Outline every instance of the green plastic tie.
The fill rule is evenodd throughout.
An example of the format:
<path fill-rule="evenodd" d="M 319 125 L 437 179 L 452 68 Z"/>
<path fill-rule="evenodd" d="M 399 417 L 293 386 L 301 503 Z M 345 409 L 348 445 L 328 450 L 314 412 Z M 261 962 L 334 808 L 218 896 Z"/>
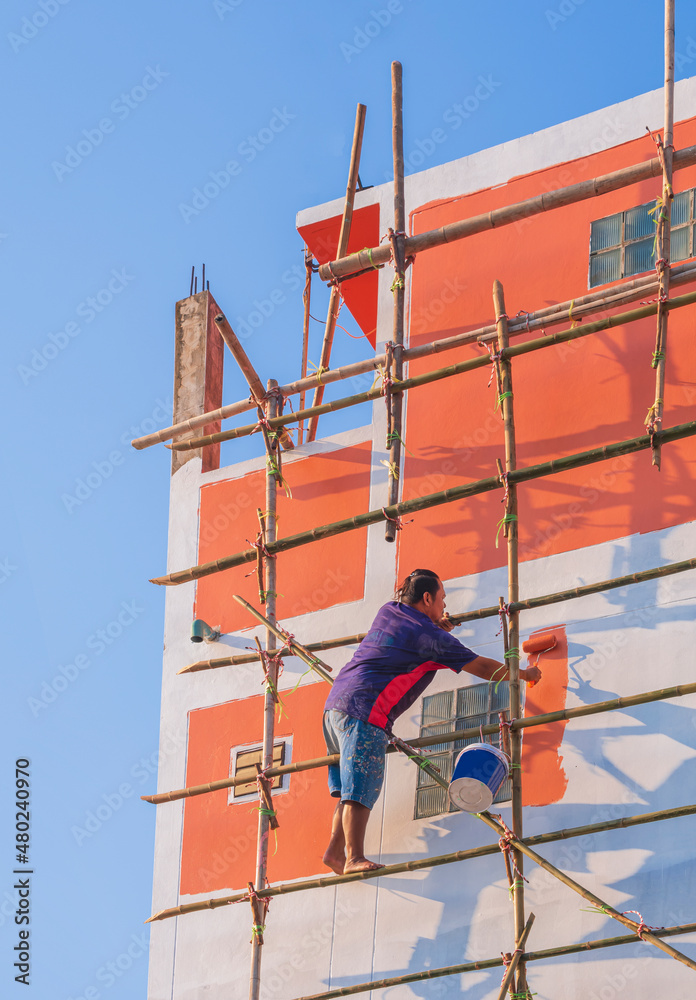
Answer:
<path fill-rule="evenodd" d="M 397 440 L 401 443 L 404 449 L 407 453 L 413 457 L 413 453 L 407 448 L 403 439 L 399 432 L 394 430 L 387 434 L 386 439 L 386 444 L 389 448 L 393 442 Z"/>
<path fill-rule="evenodd" d="M 400 276 L 396 275 L 390 289 L 393 292 L 400 290 L 405 288 L 405 283 L 404 279 Z"/>
<path fill-rule="evenodd" d="M 518 521 L 518 515 L 510 514 L 502 517 L 498 523 L 497 527 L 498 529 L 496 534 L 495 545 L 497 549 L 499 545 L 499 539 L 500 533 L 506 523 L 507 524 Z"/>
<path fill-rule="evenodd" d="M 658 366 L 659 362 L 666 359 L 666 353 L 663 351 L 655 351 L 652 355 L 652 359 L 651 366 L 655 370 Z"/>
<path fill-rule="evenodd" d="M 497 401 L 496 409 L 501 406 L 504 399 L 508 398 L 512 399 L 514 395 L 512 391 L 507 391 L 498 395 L 498 403 Z"/>
<path fill-rule="evenodd" d="M 372 256 L 373 252 L 372 248 L 368 247 L 364 248 L 367 253 L 368 258 L 373 269 L 379 269 L 384 265 L 375 265 Z"/>

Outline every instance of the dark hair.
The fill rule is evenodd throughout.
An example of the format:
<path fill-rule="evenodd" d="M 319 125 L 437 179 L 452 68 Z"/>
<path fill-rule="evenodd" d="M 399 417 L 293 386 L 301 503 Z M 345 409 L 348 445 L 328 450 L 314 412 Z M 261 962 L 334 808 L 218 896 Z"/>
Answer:
<path fill-rule="evenodd" d="M 437 594 L 440 584 L 440 579 L 437 574 L 430 570 L 424 569 L 416 569 L 406 577 L 396 592 L 396 600 L 401 603 L 412 605 L 419 603 L 427 591 L 433 598 Z"/>

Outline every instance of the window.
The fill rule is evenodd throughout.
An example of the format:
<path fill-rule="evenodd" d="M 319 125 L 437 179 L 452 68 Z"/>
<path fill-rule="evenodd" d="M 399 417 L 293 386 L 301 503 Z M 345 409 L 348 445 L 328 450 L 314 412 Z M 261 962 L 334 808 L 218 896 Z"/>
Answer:
<path fill-rule="evenodd" d="M 655 264 L 656 202 L 651 202 L 610 216 L 591 223 L 589 287 L 593 287 L 651 270 Z M 672 201 L 671 214 L 671 246 L 670 257 L 672 262 L 682 261 L 695 255 L 694 221 L 694 189 L 676 195 Z"/>
<path fill-rule="evenodd" d="M 420 737 L 437 735 L 497 721 L 497 712 L 509 709 L 509 685 L 506 680 L 497 685 L 485 683 L 423 697 Z M 446 789 L 437 784 L 427 773 L 419 769 L 414 818 L 422 818 L 459 810 L 450 801 Z M 424 750 L 445 779 L 450 780 L 454 761 L 463 747 L 481 740 L 477 737 L 428 747 Z M 508 800 L 511 796 L 511 783 L 509 779 L 504 782 L 493 802 Z M 495 747 L 499 745 L 499 739 L 496 734 L 489 738 Z"/>
<path fill-rule="evenodd" d="M 257 795 L 256 777 L 257 773 L 255 764 L 262 764 L 263 751 L 261 746 L 249 747 L 232 749 L 230 775 L 234 777 L 248 777 L 249 781 L 231 788 L 230 801 Z M 284 741 L 273 744 L 273 766 L 281 766 L 285 763 L 286 751 L 286 745 Z M 276 776 L 271 779 L 271 789 L 278 789 L 283 787 L 283 778 L 288 776 Z"/>

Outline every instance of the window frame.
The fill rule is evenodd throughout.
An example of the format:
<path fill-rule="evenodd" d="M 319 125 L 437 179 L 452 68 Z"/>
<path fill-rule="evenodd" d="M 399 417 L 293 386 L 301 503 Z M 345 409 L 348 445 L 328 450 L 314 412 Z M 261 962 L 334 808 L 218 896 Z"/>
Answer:
<path fill-rule="evenodd" d="M 626 241 L 626 217 L 627 213 L 643 208 L 655 210 L 658 199 L 651 200 L 591 221 L 589 239 L 588 280 L 588 289 L 596 289 L 614 282 L 648 273 L 651 268 L 626 274 L 626 249 L 649 239 L 654 240 L 656 230 L 649 236 L 642 235 Z M 689 201 L 686 220 L 671 228 L 671 238 L 677 231 L 688 230 L 687 255 L 676 260 L 672 255 L 672 263 L 680 263 L 696 256 L 696 220 L 695 216 L 696 202 L 696 189 L 692 188 L 675 194 L 675 198 L 685 194 L 689 195 Z M 616 216 L 620 217 L 620 241 L 595 251 L 591 250 L 592 244 L 593 226 L 597 223 L 603 222 Z M 592 283 L 592 263 L 599 257 L 618 249 L 620 253 L 619 277 L 607 281 Z"/>
<path fill-rule="evenodd" d="M 242 754 L 263 751 L 263 742 L 257 742 L 234 746 L 230 750 L 230 757 L 229 774 L 231 778 L 236 776 L 238 758 Z M 255 789 L 249 792 L 235 795 L 238 786 L 231 786 L 228 790 L 228 805 L 233 804 L 258 801 L 258 791 Z M 282 746 L 283 750 L 282 758 L 283 766 L 292 762 L 292 750 L 293 736 L 285 736 L 276 738 L 273 743 L 274 755 L 277 747 Z M 290 774 L 284 774 L 273 780 L 279 780 L 279 786 L 271 788 L 271 796 L 287 793 L 290 785 Z"/>
<path fill-rule="evenodd" d="M 421 719 L 419 727 L 419 736 L 437 735 L 431 731 L 437 727 L 448 727 L 442 732 L 451 732 L 477 724 L 482 715 L 488 715 L 487 711 L 477 712 L 464 716 L 458 714 L 459 692 L 477 690 L 482 693 L 489 690 L 491 686 L 488 682 L 479 684 L 467 685 L 447 691 L 437 692 L 423 697 L 421 704 Z M 445 810 L 433 813 L 422 813 L 420 803 L 425 797 L 422 789 L 441 788 L 424 770 L 419 769 L 414 799 L 413 820 L 423 820 L 446 815 L 460 811 L 447 797 L 444 802 Z M 423 751 L 436 766 L 440 767 L 442 776 L 449 780 L 456 757 L 464 747 L 478 741 L 478 737 L 473 737 L 466 740 L 458 740 L 448 745 L 450 749 L 440 750 L 433 753 L 433 747 L 423 748 Z M 436 723 L 424 723 L 427 704 L 431 698 L 442 697 L 450 694 L 450 718 Z M 501 698 L 494 694 L 491 722 L 503 710 L 510 711 L 509 681 L 500 681 L 506 696 Z M 494 804 L 509 802 L 511 797 L 511 781 L 509 777 L 494 798 Z M 494 739 L 492 745 L 497 746 L 499 741 Z"/>

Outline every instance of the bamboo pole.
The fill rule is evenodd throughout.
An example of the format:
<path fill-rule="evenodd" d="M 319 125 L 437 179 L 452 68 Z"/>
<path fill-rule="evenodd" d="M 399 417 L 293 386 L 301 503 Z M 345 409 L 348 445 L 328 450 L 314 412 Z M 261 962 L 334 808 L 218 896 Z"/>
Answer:
<path fill-rule="evenodd" d="M 393 505 L 398 501 L 400 482 L 403 402 L 405 397 L 400 389 L 403 377 L 405 287 L 405 260 L 404 245 L 406 237 L 404 178 L 402 64 L 394 60 L 391 65 L 392 105 L 392 141 L 394 184 L 393 204 L 394 208 L 394 230 L 390 237 L 393 267 L 395 274 L 392 290 L 394 299 L 392 345 L 395 387 L 389 392 L 387 404 L 389 408 L 387 446 L 389 450 L 388 471 L 388 492 L 387 505 Z M 385 540 L 392 543 L 395 539 L 398 521 L 387 519 L 385 527 Z"/>
<path fill-rule="evenodd" d="M 527 219 L 542 213 L 573 204 L 660 176 L 662 172 L 661 160 L 657 157 L 638 164 L 632 165 L 595 178 L 549 192 L 463 220 L 451 223 L 437 229 L 406 238 L 405 253 L 409 256 L 483 232 Z M 320 266 L 319 273 L 321 280 L 342 279 L 367 267 L 387 263 L 390 251 L 388 247 L 379 246 L 364 250 Z M 696 145 L 674 153 L 673 168 L 677 170 L 696 164 Z"/>
<path fill-rule="evenodd" d="M 656 265 L 659 280 L 656 344 L 652 362 L 656 370 L 655 391 L 655 400 L 646 422 L 649 430 L 661 429 L 664 410 L 666 351 L 668 324 L 668 311 L 666 307 L 670 289 L 671 217 L 673 159 L 674 67 L 675 0 L 665 0 L 665 27 L 664 50 L 665 75 L 664 88 L 664 136 L 662 142 L 661 156 L 663 177 L 662 198 L 657 224 L 657 240 Z M 659 471 L 661 463 L 660 445 L 656 444 L 652 449 L 652 463 Z"/>
<path fill-rule="evenodd" d="M 279 671 L 278 662 L 273 656 L 268 656 L 266 664 L 266 678 L 263 714 L 263 773 L 273 766 L 273 752 L 276 698 Z M 278 467 L 279 441 L 276 437 L 271 442 L 267 457 L 264 532 L 266 544 L 273 544 L 277 535 L 277 479 L 275 471 Z M 265 914 L 268 903 L 252 898 L 251 903 L 254 916 L 251 944 L 251 960 L 249 1000 L 259 1000 L 261 980 L 260 981 Z M 275 621 L 277 597 L 277 583 L 276 560 L 273 555 L 264 555 L 267 622 L 265 641 L 265 649 L 271 653 L 276 647 Z M 267 809 L 259 808 L 256 864 L 254 885 L 257 890 L 267 885 L 268 844 L 270 829 L 270 817 Z M 266 409 L 269 417 L 275 416 L 278 406 L 278 395 L 269 391 L 277 387 L 277 382 L 269 379 Z"/>
<path fill-rule="evenodd" d="M 233 598 L 260 622 L 266 625 L 266 630 L 286 645 L 293 654 L 299 657 L 324 680 L 333 683 L 332 679 L 328 673 L 332 668 L 313 655 L 292 636 L 278 627 L 276 623 L 269 617 L 263 615 L 241 596 L 234 594 Z M 275 617 L 275 607 L 273 613 Z"/>
<path fill-rule="evenodd" d="M 551 594 L 516 602 L 508 606 L 509 610 L 520 611 L 555 604 L 608 590 L 657 579 L 696 568 L 696 559 L 690 559 L 659 567 Z M 254 662 L 260 659 L 256 653 L 250 653 L 198 661 L 181 669 L 176 673 L 183 674 Z M 354 635 L 304 644 L 308 651 L 329 649 L 358 644 L 365 638 L 366 633 L 359 633 Z M 499 614 L 500 606 L 491 606 L 449 616 L 455 627 L 467 621 L 479 620 Z M 278 653 L 282 656 L 289 655 L 289 651 L 285 649 Z"/>
<path fill-rule="evenodd" d="M 632 695 L 515 720 L 511 722 L 512 730 L 531 728 L 556 722 L 593 715 L 696 693 L 696 684 L 686 684 Z M 142 797 L 144 801 L 158 804 L 216 791 L 246 783 L 248 779 L 226 778 L 203 784 Z M 412 747 L 419 748 L 476 737 L 480 733 L 487 735 L 499 731 L 496 723 L 479 727 L 473 727 L 429 737 L 420 737 L 411 741 Z M 326 766 L 339 762 L 338 754 L 322 757 L 269 769 L 268 776 L 273 777 Z"/>
<path fill-rule="evenodd" d="M 305 286 L 303 292 L 303 338 L 300 382 L 306 380 L 308 359 L 309 330 L 311 302 L 312 254 L 305 245 L 305 263 L 306 273 Z M 304 421 L 301 421 L 298 428 L 298 445 L 302 445 L 304 438 Z M 305 408 L 305 391 L 303 388 L 300 392 L 299 409 Z M 285 387 L 281 387 L 281 391 L 285 397 L 289 394 L 283 391 Z"/>
<path fill-rule="evenodd" d="M 583 338 L 592 334 L 617 327 L 655 315 L 657 311 L 657 303 L 649 303 L 638 308 L 555 333 L 507 348 L 505 358 L 512 358 Z M 490 365 L 489 355 L 482 355 L 415 376 L 404 379 L 399 387 L 404 391 Z M 378 398 L 381 394 L 381 388 L 376 387 L 364 392 L 325 403 L 321 406 L 307 409 L 274 419 L 271 423 L 272 427 L 284 426 L 312 415 L 342 409 Z M 250 435 L 257 429 L 257 423 L 199 437 L 176 442 L 166 446 L 174 450 L 191 450 L 222 441 Z M 696 292 L 690 292 L 669 301 L 664 307 L 670 310 L 696 303 Z"/>
<path fill-rule="evenodd" d="M 273 553 L 284 551 L 385 520 L 389 517 L 393 518 L 500 489 L 500 479 L 496 476 L 465 484 L 396 504 L 390 507 L 374 510 L 286 537 L 266 547 Z M 650 435 L 634 438 L 515 470 L 507 476 L 510 485 L 533 480 L 650 448 L 652 443 Z M 152 583 L 159 585 L 176 585 L 206 576 L 255 560 L 256 549 L 252 548 L 222 558 L 152 579 Z M 661 444 L 696 435 L 696 420 L 655 432 L 654 436 Z"/>
<path fill-rule="evenodd" d="M 498 841 L 490 844 L 437 856 L 401 862 L 375 870 L 352 872 L 345 875 L 332 875 L 306 880 L 285 883 L 259 890 L 258 895 L 263 899 L 369 879 L 427 869 L 497 854 L 501 850 Z M 696 804 L 661 811 L 550 832 L 526 838 L 523 844 L 534 846 L 587 836 L 597 833 L 629 828 L 696 814 Z M 248 895 L 245 891 L 230 895 L 188 903 L 156 912 L 146 922 L 152 922 L 203 910 L 210 910 L 246 900 Z"/>
<path fill-rule="evenodd" d="M 467 972 L 494 969 L 504 965 L 502 958 L 494 958 L 433 969 L 418 973 L 411 973 L 400 976 L 385 978 L 354 986 L 344 987 L 295 999 L 299 1000 L 330 1000 L 363 992 L 385 989 L 395 986 L 453 975 L 460 975 Z M 526 952 L 521 956 L 526 962 L 542 960 L 606 948 L 635 943 L 635 934 L 590 941 L 531 952 Z M 655 936 L 662 937 L 696 932 L 696 923 L 692 923 L 655 930 Z"/>
<path fill-rule="evenodd" d="M 516 847 L 531 860 L 600 910 L 637 934 L 643 940 L 653 945 L 683 964 L 696 971 L 696 962 L 665 943 L 649 931 L 641 928 L 640 924 L 621 913 L 546 860 L 513 834 L 509 834 L 502 825 L 486 812 L 476 814 L 484 823 Z"/>
<path fill-rule="evenodd" d="M 504 426 L 505 472 L 501 479 L 505 488 L 505 512 L 502 520 L 507 539 L 508 605 L 517 602 L 519 598 L 518 515 L 517 488 L 507 477 L 517 469 L 513 389 L 511 363 L 505 355 L 509 345 L 503 285 L 496 279 L 493 285 L 493 301 L 497 327 L 497 343 L 499 359 L 496 363 L 498 402 L 501 408 Z M 511 611 L 508 618 L 508 648 L 505 655 L 509 674 L 510 712 L 512 720 L 522 716 L 519 675 L 519 612 Z M 523 836 L 521 749 L 521 731 L 511 731 L 512 797 L 512 818 L 513 830 L 518 839 Z M 519 941 L 525 926 L 523 856 L 514 850 L 514 861 L 519 875 L 513 883 L 514 927 L 515 939 Z M 525 966 L 521 962 L 515 992 L 521 994 L 526 991 Z"/>
<path fill-rule="evenodd" d="M 244 349 L 224 314 L 220 312 L 215 317 L 215 322 L 225 343 L 236 361 L 248 384 L 256 406 L 264 408 L 266 395 L 263 385 Z M 295 447 L 288 432 L 283 429 L 280 432 L 281 445 L 288 451 Z M 277 389 L 277 381 L 275 385 Z"/>
<path fill-rule="evenodd" d="M 512 955 L 509 966 L 507 968 L 501 984 L 498 1000 L 504 1000 L 509 987 L 510 987 L 518 965 L 523 957 L 525 945 L 535 918 L 535 914 L 530 912 L 530 915 L 519 939 L 516 939 L 516 948 Z M 518 985 L 517 990 L 511 990 L 511 992 L 521 992 Z"/>
<path fill-rule="evenodd" d="M 509 336 L 520 335 L 539 328 L 568 320 L 570 311 L 574 317 L 584 316 L 601 309 L 619 306 L 657 291 L 658 280 L 655 274 L 624 281 L 608 290 L 604 289 L 574 298 L 568 301 L 539 309 L 508 321 Z M 168 440 L 172 437 L 253 409 L 255 403 L 246 398 L 135 439 L 131 443 L 134 448 L 140 450 Z M 436 354 L 471 343 L 496 339 L 496 327 L 491 324 L 404 350 L 404 361 Z M 325 385 L 378 369 L 386 360 L 386 354 L 379 355 L 322 373 L 322 381 Z M 300 409 L 304 409 L 304 391 L 316 385 L 316 374 L 279 386 L 284 397 L 300 394 Z M 696 266 L 689 262 L 671 268 L 671 285 L 683 284 L 696 278 Z"/>
<path fill-rule="evenodd" d="M 354 202 L 357 185 L 366 111 L 365 105 L 358 103 L 356 113 L 348 179 L 337 252 L 339 257 L 345 255 L 350 235 Z M 336 283 L 331 286 L 330 297 L 318 371 L 321 375 L 324 369 L 328 369 L 338 313 L 340 309 L 341 301 L 340 286 Z M 307 441 L 312 442 L 316 439 L 318 416 L 309 419 Z M 320 377 L 315 389 L 313 406 L 319 406 L 323 400 L 324 385 Z"/>

